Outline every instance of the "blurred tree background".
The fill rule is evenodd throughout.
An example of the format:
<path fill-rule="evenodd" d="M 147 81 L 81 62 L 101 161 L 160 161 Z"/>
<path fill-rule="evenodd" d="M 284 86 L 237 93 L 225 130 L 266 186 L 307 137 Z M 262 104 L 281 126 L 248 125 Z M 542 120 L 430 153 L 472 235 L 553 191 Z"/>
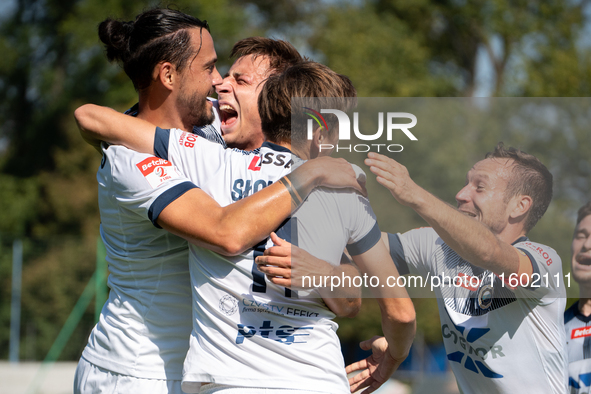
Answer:
<path fill-rule="evenodd" d="M 24 241 L 23 290 L 20 359 L 35 360 L 43 359 L 95 268 L 95 253 L 99 221 L 95 172 L 101 159 L 79 136 L 72 114 L 75 108 L 87 101 L 124 110 L 136 101 L 136 92 L 122 69 L 107 62 L 97 35 L 98 23 L 108 17 L 129 20 L 156 3 L 149 1 L 93 0 L 3 0 L 0 9 L 0 159 L 0 359 L 8 358 L 11 275 L 11 244 L 16 238 Z M 463 0 L 273 0 L 235 1 L 178 0 L 168 5 L 210 22 L 222 74 L 230 67 L 229 48 L 240 38 L 257 35 L 288 39 L 303 53 L 350 77 L 363 97 L 471 97 L 475 95 L 545 97 L 582 97 L 591 94 L 591 61 L 587 1 L 531 0 L 470 2 Z M 513 133 L 506 130 L 493 135 L 475 132 L 464 138 L 470 125 L 459 125 L 455 130 L 431 130 L 421 141 L 395 157 L 408 167 L 417 182 L 452 204 L 470 166 L 492 148 L 501 136 L 507 144 L 519 146 L 541 158 L 556 175 L 555 202 L 530 237 L 555 247 L 566 264 L 570 259 L 569 249 L 575 210 L 589 198 L 591 144 L 584 124 L 570 133 Z M 370 179 L 372 201 L 377 201 L 381 228 L 391 232 L 402 231 L 425 224 L 417 215 L 402 208 Z M 341 320 L 340 337 L 351 344 L 379 333 L 379 311 L 372 301 L 367 299 L 361 315 L 353 320 Z M 442 341 L 434 299 L 419 299 L 415 300 L 420 331 L 428 344 Z M 90 307 L 59 359 L 78 360 L 95 317 Z M 568 295 L 577 296 L 574 286 Z"/>

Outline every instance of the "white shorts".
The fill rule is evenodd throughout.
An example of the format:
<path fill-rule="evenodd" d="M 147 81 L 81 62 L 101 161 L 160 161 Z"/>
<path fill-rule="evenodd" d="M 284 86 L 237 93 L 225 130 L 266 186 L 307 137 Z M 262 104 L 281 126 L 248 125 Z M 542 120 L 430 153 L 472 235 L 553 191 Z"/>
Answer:
<path fill-rule="evenodd" d="M 240 387 L 217 384 L 205 384 L 200 388 L 199 394 L 272 394 L 319 394 L 321 392 L 304 390 L 294 389 L 261 388 L 251 387 Z"/>
<path fill-rule="evenodd" d="M 97 366 L 89 362 L 81 357 L 76 370 L 74 381 L 74 394 L 160 394 L 183 394 L 180 380 L 148 379 L 119 374 Z"/>

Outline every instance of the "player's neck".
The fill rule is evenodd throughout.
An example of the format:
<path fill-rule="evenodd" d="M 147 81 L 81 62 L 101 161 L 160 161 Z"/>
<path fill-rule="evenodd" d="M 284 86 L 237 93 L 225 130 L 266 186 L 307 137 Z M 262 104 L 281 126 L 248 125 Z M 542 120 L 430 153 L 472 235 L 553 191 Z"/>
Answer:
<path fill-rule="evenodd" d="M 170 95 L 154 94 L 145 93 L 147 94 L 140 94 L 139 98 L 138 113 L 137 117 L 147 121 L 159 127 L 167 129 L 176 128 L 188 131 L 187 126 L 190 130 L 190 126 L 184 124 L 181 116 Z"/>
<path fill-rule="evenodd" d="M 291 151 L 292 149 L 292 145 L 288 142 L 280 142 L 282 143 L 278 143 L 278 145 L 288 149 Z"/>
<path fill-rule="evenodd" d="M 299 157 L 302 157 L 295 151 L 295 147 L 291 145 L 291 142 L 289 141 L 276 141 L 266 140 L 266 142 L 274 144 L 290 150 L 291 152 Z"/>
<path fill-rule="evenodd" d="M 291 149 L 292 153 L 298 157 L 303 160 L 309 160 L 312 158 L 309 151 L 305 149 L 301 149 L 295 146 L 291 146 Z"/>
<path fill-rule="evenodd" d="M 579 300 L 578 304 L 578 308 L 580 313 L 585 316 L 590 316 L 591 314 L 591 298 L 587 298 L 581 297 Z M 582 290 L 584 289 L 580 288 L 580 293 L 589 294 L 586 290 L 588 289 Z"/>
<path fill-rule="evenodd" d="M 510 223 L 500 234 L 496 234 L 498 239 L 509 244 L 513 244 L 517 240 L 522 237 L 526 236 L 526 232 L 524 230 L 522 226 L 516 227 L 518 226 L 512 226 Z"/>

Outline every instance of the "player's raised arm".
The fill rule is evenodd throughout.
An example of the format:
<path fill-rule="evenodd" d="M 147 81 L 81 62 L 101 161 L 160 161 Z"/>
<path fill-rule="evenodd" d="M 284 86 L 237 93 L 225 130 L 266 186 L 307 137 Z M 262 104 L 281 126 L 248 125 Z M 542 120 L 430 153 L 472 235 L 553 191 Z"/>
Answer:
<path fill-rule="evenodd" d="M 166 206 L 155 220 L 162 227 L 194 244 L 206 247 L 217 252 L 229 255 L 239 254 L 268 236 L 274 230 L 296 209 L 316 186 L 324 186 L 337 188 L 350 187 L 360 191 L 365 190 L 358 183 L 356 173 L 346 160 L 323 157 L 307 162 L 275 183 L 252 195 L 235 203 L 222 207 L 200 189 L 191 189 Z"/>
<path fill-rule="evenodd" d="M 155 126 L 151 123 L 147 121 L 136 117 L 125 115 L 110 108 L 91 104 L 86 104 L 76 109 L 74 115 L 82 136 L 85 141 L 96 148 L 103 141 L 117 145 L 122 145 L 139 152 L 153 154 L 154 152 L 154 146 Z"/>
<path fill-rule="evenodd" d="M 377 175 L 378 182 L 388 189 L 400 203 L 413 209 L 429 223 L 446 244 L 467 261 L 475 265 L 498 274 L 508 275 L 525 273 L 529 275 L 533 273 L 532 264 L 528 258 L 509 243 L 500 239 L 487 226 L 452 207 L 417 185 L 410 177 L 407 170 L 404 166 L 392 159 L 376 153 L 369 153 L 365 162 L 373 173 Z M 526 197 L 516 205 L 514 216 L 524 215 L 531 206 L 531 198 Z"/>

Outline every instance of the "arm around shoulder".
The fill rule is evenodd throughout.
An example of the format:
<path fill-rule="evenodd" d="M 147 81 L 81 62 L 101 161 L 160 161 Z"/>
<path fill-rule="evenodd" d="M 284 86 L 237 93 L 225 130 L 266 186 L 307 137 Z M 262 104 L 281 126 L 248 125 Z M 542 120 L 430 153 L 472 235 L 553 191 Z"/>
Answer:
<path fill-rule="evenodd" d="M 156 126 L 147 121 L 120 113 L 110 108 L 91 104 L 86 104 L 76 109 L 74 115 L 82 136 L 88 143 L 96 147 L 102 140 L 111 144 L 122 145 L 139 152 L 153 154 L 154 152 L 154 144 L 155 130 Z"/>

